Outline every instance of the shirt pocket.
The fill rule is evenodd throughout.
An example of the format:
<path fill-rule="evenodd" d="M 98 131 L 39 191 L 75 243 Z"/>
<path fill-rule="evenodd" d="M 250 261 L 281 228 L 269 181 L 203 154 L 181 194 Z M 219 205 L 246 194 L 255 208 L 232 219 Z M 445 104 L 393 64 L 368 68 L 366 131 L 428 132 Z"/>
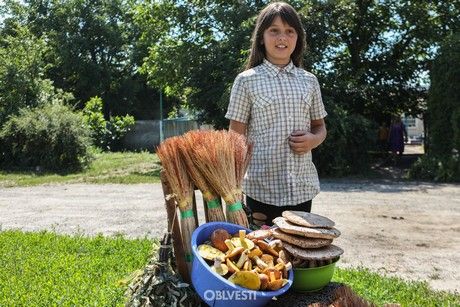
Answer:
<path fill-rule="evenodd" d="M 308 93 L 297 92 L 289 95 L 286 100 L 288 108 L 287 112 L 288 116 L 287 118 L 288 122 L 288 129 L 293 131 L 294 130 L 302 130 L 309 129 L 310 125 L 310 115 L 311 99 L 309 99 Z"/>
<path fill-rule="evenodd" d="M 256 96 L 254 101 L 253 116 L 253 123 L 254 133 L 257 135 L 262 135 L 270 132 L 270 131 L 274 126 L 276 121 L 277 115 L 277 111 L 278 101 L 273 97 L 262 95 Z"/>
<path fill-rule="evenodd" d="M 312 99 L 313 95 L 310 89 L 306 93 L 302 94 L 301 102 L 304 109 L 309 112 L 310 108 L 312 104 Z"/>

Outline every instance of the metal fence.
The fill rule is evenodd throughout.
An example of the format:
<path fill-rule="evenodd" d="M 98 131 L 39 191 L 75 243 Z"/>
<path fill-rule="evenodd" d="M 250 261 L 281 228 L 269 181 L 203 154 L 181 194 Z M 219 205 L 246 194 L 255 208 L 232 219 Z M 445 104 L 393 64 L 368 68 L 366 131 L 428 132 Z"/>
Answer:
<path fill-rule="evenodd" d="M 128 150 L 145 150 L 154 151 L 160 142 L 160 120 L 139 120 L 131 130 L 125 137 L 123 141 L 124 147 Z M 163 120 L 163 135 L 165 139 L 174 136 L 181 135 L 190 130 L 198 129 L 198 124 L 195 120 L 181 119 L 169 119 L 167 120 Z"/>

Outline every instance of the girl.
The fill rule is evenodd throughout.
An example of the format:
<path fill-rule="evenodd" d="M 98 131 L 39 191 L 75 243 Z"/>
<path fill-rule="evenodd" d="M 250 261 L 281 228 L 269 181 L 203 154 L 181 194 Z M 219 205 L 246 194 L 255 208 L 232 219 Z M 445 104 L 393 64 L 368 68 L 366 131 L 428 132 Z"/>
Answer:
<path fill-rule="evenodd" d="M 311 150 L 321 144 L 327 135 L 324 118 L 327 114 L 322 103 L 320 89 L 316 76 L 302 69 L 302 58 L 305 46 L 305 36 L 298 13 L 288 4 L 280 1 L 269 5 L 260 12 L 252 37 L 252 44 L 246 70 L 237 76 L 233 85 L 226 118 L 230 119 L 230 130 L 246 135 L 254 145 L 253 156 L 247 171 L 243 185 L 247 205 L 252 211 L 254 216 L 264 216 L 266 225 L 272 225 L 272 219 L 280 215 L 285 210 L 311 211 L 311 199 L 319 193 L 319 183 L 316 169 L 312 161 Z"/>

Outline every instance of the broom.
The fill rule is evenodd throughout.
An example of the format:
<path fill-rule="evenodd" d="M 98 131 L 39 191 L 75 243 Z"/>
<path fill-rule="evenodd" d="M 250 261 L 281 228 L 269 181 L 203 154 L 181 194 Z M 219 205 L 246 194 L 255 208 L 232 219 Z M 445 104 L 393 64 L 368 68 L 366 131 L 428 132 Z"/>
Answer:
<path fill-rule="evenodd" d="M 182 136 L 182 142 L 180 142 L 180 151 L 186 166 L 188 174 L 197 188 L 201 190 L 204 199 L 206 203 L 207 217 L 209 222 L 216 221 L 225 221 L 225 217 L 222 208 L 219 197 L 199 170 L 191 153 L 197 144 L 201 144 L 206 145 L 204 137 L 206 132 L 196 131 L 191 131 Z"/>
<path fill-rule="evenodd" d="M 242 196 L 241 187 L 238 187 L 235 169 L 235 154 L 233 146 L 227 131 L 207 131 L 204 138 L 205 142 L 201 144 L 197 144 L 192 152 L 198 168 L 202 174 L 208 181 L 214 190 L 223 198 L 227 205 L 227 221 L 246 227 L 249 227 L 247 217 L 242 207 L 241 200 Z"/>
<path fill-rule="evenodd" d="M 246 137 L 238 133 L 232 131 L 228 131 L 230 140 L 233 145 L 235 154 L 235 174 L 238 187 L 242 187 L 244 176 L 248 167 L 250 160 L 252 156 L 252 151 L 253 147 L 252 143 L 248 143 Z"/>
<path fill-rule="evenodd" d="M 189 271 L 191 268 L 192 256 L 191 237 L 194 230 L 197 226 L 195 221 L 193 209 L 193 186 L 187 174 L 186 169 L 181 159 L 179 152 L 179 145 L 182 140 L 178 137 L 172 137 L 161 143 L 157 149 L 157 154 L 164 169 L 164 173 L 172 191 L 176 204 L 179 208 L 180 212 L 181 235 L 183 243 L 185 258 Z"/>

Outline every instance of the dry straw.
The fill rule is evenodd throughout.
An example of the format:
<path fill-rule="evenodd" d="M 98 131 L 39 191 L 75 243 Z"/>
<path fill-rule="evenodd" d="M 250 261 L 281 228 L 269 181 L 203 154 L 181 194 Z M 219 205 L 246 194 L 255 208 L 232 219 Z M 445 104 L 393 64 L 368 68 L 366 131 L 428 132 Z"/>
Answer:
<path fill-rule="evenodd" d="M 181 158 L 180 152 L 179 150 L 181 139 L 180 137 L 172 137 L 161 143 L 157 149 L 157 154 L 164 169 L 164 173 L 173 194 L 170 197 L 174 197 L 176 204 L 179 208 L 180 212 L 181 235 L 183 243 L 183 247 L 188 268 L 191 269 L 192 257 L 191 237 L 193 232 L 197 226 L 195 220 L 193 209 L 193 194 L 194 192 L 193 185 L 186 171 L 186 168 Z"/>
<path fill-rule="evenodd" d="M 223 130 L 221 131 L 202 131 L 203 135 L 203 142 L 194 146 L 192 153 L 195 162 L 203 177 L 207 179 L 212 188 L 226 201 L 227 221 L 247 227 L 248 227 L 248 222 L 246 214 L 242 207 L 242 196 L 241 183 L 237 177 L 237 173 L 240 178 L 242 170 L 236 171 L 236 162 L 240 163 L 240 158 L 235 159 L 235 146 L 232 140 L 232 134 Z M 246 157 L 242 160 L 246 161 Z"/>
<path fill-rule="evenodd" d="M 206 141 L 206 132 L 195 130 L 196 131 L 191 131 L 183 135 L 180 145 L 180 150 L 187 169 L 188 174 L 197 188 L 201 191 L 206 204 L 207 216 L 209 222 L 218 221 L 225 221 L 225 218 L 220 201 L 220 197 L 200 171 L 198 165 L 198 163 L 192 154 L 195 148 L 199 146 L 207 146 Z"/>
<path fill-rule="evenodd" d="M 244 176 L 250 161 L 252 154 L 253 145 L 250 143 L 248 143 L 246 137 L 238 133 L 233 132 L 229 130 L 229 137 L 232 144 L 233 144 L 235 156 L 235 173 L 237 184 L 237 186 L 241 188 L 243 182 Z"/>

